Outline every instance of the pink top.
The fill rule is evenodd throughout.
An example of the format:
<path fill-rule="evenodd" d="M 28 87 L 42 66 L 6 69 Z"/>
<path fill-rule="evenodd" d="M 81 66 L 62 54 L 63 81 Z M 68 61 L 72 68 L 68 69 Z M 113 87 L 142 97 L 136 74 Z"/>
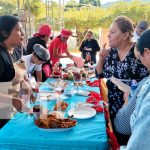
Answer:
<path fill-rule="evenodd" d="M 54 64 L 60 61 L 60 58 L 54 58 L 53 53 L 54 49 L 58 49 L 58 54 L 61 55 L 66 52 L 66 51 L 68 47 L 66 42 L 62 42 L 60 37 L 56 37 L 55 39 L 51 41 L 49 48 L 50 55 L 50 59 L 52 62 L 53 67 L 54 65 Z"/>

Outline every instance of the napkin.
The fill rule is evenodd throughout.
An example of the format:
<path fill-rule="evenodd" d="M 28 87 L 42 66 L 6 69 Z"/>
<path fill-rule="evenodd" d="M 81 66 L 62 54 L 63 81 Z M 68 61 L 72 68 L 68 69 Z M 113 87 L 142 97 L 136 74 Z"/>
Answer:
<path fill-rule="evenodd" d="M 99 93 L 92 91 L 89 93 L 89 97 L 86 99 L 86 103 L 87 102 L 95 104 L 98 104 L 101 99 L 101 95 Z"/>
<path fill-rule="evenodd" d="M 77 66 L 79 68 L 83 68 L 84 66 L 84 59 L 80 57 L 75 56 L 74 55 L 72 59 Z"/>
<path fill-rule="evenodd" d="M 89 96 L 93 96 L 94 97 L 97 99 L 101 99 L 101 95 L 98 93 L 94 91 L 90 91 Z"/>
<path fill-rule="evenodd" d="M 89 86 L 94 87 L 99 87 L 99 80 L 94 80 L 96 81 L 90 82 L 88 84 Z"/>
<path fill-rule="evenodd" d="M 94 104 L 95 105 L 91 107 L 93 108 L 97 111 L 95 112 L 103 112 L 103 108 L 99 103 L 101 100 L 101 95 L 99 93 L 92 91 L 91 91 L 88 98 L 87 97 L 86 102 Z"/>
<path fill-rule="evenodd" d="M 98 104 L 99 105 L 95 105 L 91 107 L 93 108 L 97 111 L 95 112 L 103 112 L 103 107 L 102 106 Z"/>
<path fill-rule="evenodd" d="M 119 89 L 125 93 L 130 93 L 131 91 L 131 87 L 124 83 L 119 79 L 118 79 L 113 76 L 109 79 L 115 84 L 116 84 Z"/>

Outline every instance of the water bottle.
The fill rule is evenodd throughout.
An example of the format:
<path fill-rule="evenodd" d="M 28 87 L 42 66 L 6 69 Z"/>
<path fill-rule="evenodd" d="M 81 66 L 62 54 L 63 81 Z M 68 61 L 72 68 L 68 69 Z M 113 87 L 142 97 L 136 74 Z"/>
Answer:
<path fill-rule="evenodd" d="M 131 85 L 131 90 L 135 90 L 137 87 L 137 81 L 136 80 L 132 80 L 131 83 L 130 87 Z"/>

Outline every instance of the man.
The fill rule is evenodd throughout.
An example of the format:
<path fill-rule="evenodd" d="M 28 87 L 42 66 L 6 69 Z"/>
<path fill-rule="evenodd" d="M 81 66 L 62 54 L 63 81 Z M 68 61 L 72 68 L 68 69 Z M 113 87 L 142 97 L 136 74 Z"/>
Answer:
<path fill-rule="evenodd" d="M 136 27 L 134 32 L 133 41 L 134 42 L 136 43 L 137 41 L 144 31 L 148 29 L 148 25 L 147 21 L 140 21 Z"/>

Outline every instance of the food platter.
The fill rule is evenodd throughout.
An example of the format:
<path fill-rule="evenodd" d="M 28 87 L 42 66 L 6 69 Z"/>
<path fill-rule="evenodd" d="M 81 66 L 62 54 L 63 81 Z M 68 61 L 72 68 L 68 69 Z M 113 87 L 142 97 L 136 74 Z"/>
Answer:
<path fill-rule="evenodd" d="M 75 127 L 74 125 L 73 127 L 67 128 L 48 128 L 50 129 L 44 128 L 40 128 L 38 127 L 39 130 L 49 132 L 62 132 L 69 131 Z"/>
<path fill-rule="evenodd" d="M 71 118 L 66 118 L 62 117 L 62 114 L 61 113 L 57 111 L 54 111 L 49 114 L 43 114 L 39 116 L 41 117 L 35 120 L 34 121 L 35 124 L 38 128 L 39 129 L 43 131 L 52 132 L 62 132 L 67 131 L 75 127 L 76 125 L 76 120 L 70 119 Z"/>

